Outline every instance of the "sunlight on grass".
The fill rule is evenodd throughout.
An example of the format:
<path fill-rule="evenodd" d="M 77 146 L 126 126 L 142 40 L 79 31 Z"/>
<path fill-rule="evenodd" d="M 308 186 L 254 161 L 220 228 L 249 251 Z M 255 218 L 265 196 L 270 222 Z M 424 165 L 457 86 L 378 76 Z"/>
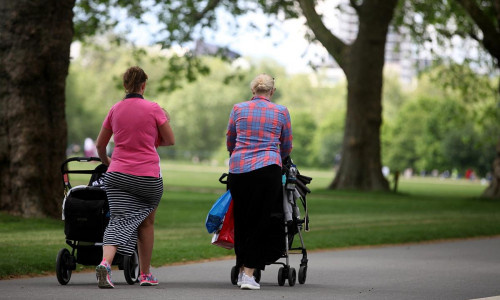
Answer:
<path fill-rule="evenodd" d="M 347 191 L 334 191 L 325 189 L 333 179 L 333 171 L 300 169 L 301 174 L 314 178 L 309 187 L 313 192 L 307 196 L 311 231 L 302 233 L 308 250 L 426 241 L 440 239 L 500 235 L 500 202 L 478 198 L 486 187 L 479 183 L 461 180 L 416 177 L 409 179 L 402 178 L 399 183 L 398 193 Z M 155 219 L 155 246 L 152 262 L 153 266 L 233 255 L 232 251 L 211 245 L 211 235 L 207 233 L 204 224 L 207 212 L 226 187 L 218 181 L 221 174 L 227 171 L 225 167 L 176 163 L 167 160 L 161 163 L 166 187 Z M 44 219 L 26 219 L 0 214 L 0 278 L 25 274 L 44 274 L 55 271 L 55 256 L 62 247 L 69 248 L 65 243 L 64 222 L 60 220 Z M 88 175 L 72 175 L 72 185 L 88 184 Z M 79 265 L 78 270 L 85 268 Z"/>

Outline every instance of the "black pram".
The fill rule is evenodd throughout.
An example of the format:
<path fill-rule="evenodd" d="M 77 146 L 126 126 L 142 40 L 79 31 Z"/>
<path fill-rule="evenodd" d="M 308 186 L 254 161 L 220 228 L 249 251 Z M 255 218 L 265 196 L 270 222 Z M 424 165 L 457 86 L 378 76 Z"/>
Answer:
<path fill-rule="evenodd" d="M 70 162 L 101 162 L 98 157 L 74 157 L 66 160 L 61 167 L 64 189 L 64 198 L 62 210 L 64 223 L 64 230 L 67 244 L 72 248 L 71 252 L 66 248 L 62 248 L 57 255 L 56 264 L 56 274 L 60 285 L 66 285 L 71 278 L 72 270 L 76 270 L 76 264 L 89 265 L 97 265 L 101 262 L 102 256 L 103 235 L 109 220 L 109 209 L 107 196 L 102 184 L 103 177 L 108 167 L 103 164 L 98 165 L 95 169 L 86 169 L 72 170 L 68 169 Z M 128 284 L 133 284 L 139 281 L 139 262 L 137 248 L 131 256 L 116 255 L 111 265 L 118 265 L 119 269 L 124 271 L 124 275 Z M 69 174 L 91 174 L 88 185 L 81 185 L 73 187 L 70 182 Z"/>

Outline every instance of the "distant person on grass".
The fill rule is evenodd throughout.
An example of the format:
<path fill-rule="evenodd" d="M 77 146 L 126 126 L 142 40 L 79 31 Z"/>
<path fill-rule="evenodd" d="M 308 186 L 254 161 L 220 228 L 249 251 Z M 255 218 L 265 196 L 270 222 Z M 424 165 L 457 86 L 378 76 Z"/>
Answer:
<path fill-rule="evenodd" d="M 260 74 L 251 83 L 251 89 L 253 96 L 251 100 L 234 105 L 229 118 L 227 133 L 227 148 L 230 154 L 228 184 L 233 199 L 234 219 L 234 246 L 236 257 L 236 266 L 240 268 L 237 283 L 242 289 L 260 289 L 260 285 L 255 280 L 253 274 L 255 269 L 264 270 L 266 262 L 266 249 L 269 245 L 266 241 L 265 234 L 268 230 L 271 222 L 271 214 L 276 207 L 282 208 L 282 178 L 281 174 L 282 160 L 291 154 L 292 146 L 292 134 L 290 117 L 287 107 L 273 103 L 271 99 L 275 92 L 274 78 L 266 74 Z"/>
<path fill-rule="evenodd" d="M 158 281 L 150 272 L 150 265 L 152 254 L 154 238 L 154 219 L 156 210 L 163 193 L 163 183 L 156 146 L 167 146 L 174 145 L 175 141 L 174 134 L 169 124 L 169 118 L 158 104 L 147 100 L 143 97 L 148 77 L 140 67 L 131 67 L 123 74 L 123 83 L 126 93 L 125 98 L 114 105 L 110 110 L 104 121 L 96 142 L 96 146 L 98 154 L 103 163 L 109 166 L 104 179 L 104 183 L 110 207 L 110 220 L 104 234 L 102 262 L 96 267 L 96 275 L 99 288 L 114 288 L 111 276 L 111 265 L 117 252 L 124 255 L 132 255 L 137 243 L 140 266 L 140 286 L 157 285 Z M 115 146 L 112 158 L 107 157 L 106 148 L 113 134 Z"/>

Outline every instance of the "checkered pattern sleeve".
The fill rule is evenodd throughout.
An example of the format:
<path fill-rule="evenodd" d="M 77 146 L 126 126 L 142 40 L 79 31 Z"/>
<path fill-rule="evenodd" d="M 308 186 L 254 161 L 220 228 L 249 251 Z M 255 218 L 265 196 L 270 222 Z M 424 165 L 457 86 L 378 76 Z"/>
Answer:
<path fill-rule="evenodd" d="M 285 158 L 285 157 L 289 156 L 292 150 L 292 136 L 291 119 L 288 111 L 287 108 L 284 108 L 283 113 L 283 119 L 284 117 L 283 126 L 281 131 L 280 142 L 280 150 L 281 158 Z"/>
<path fill-rule="evenodd" d="M 234 106 L 230 114 L 227 131 L 226 136 L 226 141 L 227 149 L 231 155 L 235 147 L 236 143 L 236 126 L 234 120 L 235 111 L 235 107 Z"/>

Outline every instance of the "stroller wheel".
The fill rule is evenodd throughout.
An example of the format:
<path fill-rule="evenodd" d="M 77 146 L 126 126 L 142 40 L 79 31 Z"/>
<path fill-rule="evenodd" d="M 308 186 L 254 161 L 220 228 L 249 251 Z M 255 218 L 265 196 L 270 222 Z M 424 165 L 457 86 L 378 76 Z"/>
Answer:
<path fill-rule="evenodd" d="M 288 274 L 288 281 L 290 286 L 294 286 L 296 281 L 296 272 L 295 268 L 290 268 Z"/>
<path fill-rule="evenodd" d="M 139 272 L 140 270 L 138 254 L 136 249 L 131 256 L 123 256 L 123 265 L 124 275 L 126 280 L 129 285 L 132 285 L 139 281 Z"/>
<path fill-rule="evenodd" d="M 230 279 L 231 279 L 231 283 L 234 285 L 238 284 L 237 283 L 238 276 L 239 270 L 240 269 L 236 267 L 238 266 L 233 266 L 231 270 Z"/>
<path fill-rule="evenodd" d="M 279 271 L 278 272 L 278 282 L 279 286 L 283 286 L 285 282 L 286 278 L 286 272 L 285 267 L 280 267 Z"/>
<path fill-rule="evenodd" d="M 299 270 L 298 276 L 298 280 L 300 284 L 304 284 L 306 282 L 307 272 L 307 266 L 301 266 Z"/>
<path fill-rule="evenodd" d="M 56 260 L 56 274 L 58 281 L 61 285 L 66 285 L 69 281 L 71 277 L 72 271 L 70 267 L 71 259 L 71 255 L 68 249 L 64 248 L 58 252 Z"/>

